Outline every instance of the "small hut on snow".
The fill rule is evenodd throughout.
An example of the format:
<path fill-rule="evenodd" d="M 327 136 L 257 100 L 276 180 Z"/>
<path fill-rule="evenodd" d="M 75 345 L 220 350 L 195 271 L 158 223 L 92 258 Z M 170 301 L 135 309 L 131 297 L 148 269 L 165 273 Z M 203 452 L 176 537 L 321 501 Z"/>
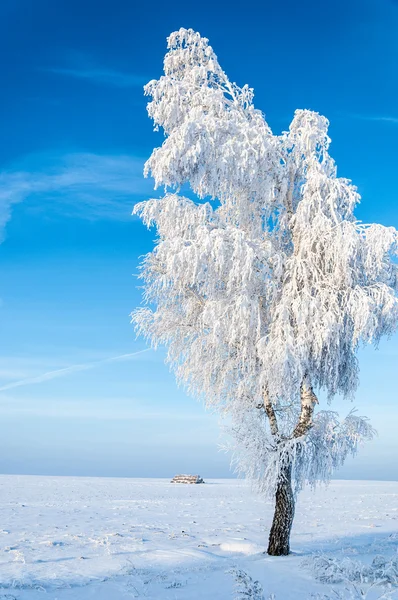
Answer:
<path fill-rule="evenodd" d="M 205 482 L 204 481 L 199 475 L 194 475 L 180 474 L 180 475 L 173 476 L 175 477 L 171 480 L 171 483 L 196 484 L 200 484 Z"/>

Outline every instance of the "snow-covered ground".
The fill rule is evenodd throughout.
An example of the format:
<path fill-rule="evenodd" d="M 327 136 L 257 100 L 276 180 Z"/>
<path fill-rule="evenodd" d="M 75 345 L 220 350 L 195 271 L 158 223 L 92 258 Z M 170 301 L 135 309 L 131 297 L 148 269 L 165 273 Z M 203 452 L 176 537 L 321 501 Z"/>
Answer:
<path fill-rule="evenodd" d="M 337 566 L 353 559 L 369 565 L 376 555 L 397 556 L 398 530 L 398 482 L 334 481 L 329 488 L 303 492 L 299 498 L 292 537 L 292 555 L 284 558 L 271 558 L 264 554 L 273 507 L 250 490 L 246 482 L 233 480 L 212 480 L 203 485 L 172 485 L 167 480 L 14 476 L 0 476 L 0 600 L 91 600 L 118 600 L 136 598 L 174 600 L 209 599 L 232 600 L 236 597 L 234 568 L 242 570 L 262 585 L 266 600 L 273 592 L 278 600 L 307 600 L 314 594 L 324 595 L 346 587 L 342 584 L 320 583 L 310 566 L 313 554 L 322 552 L 328 557 L 337 559 Z M 377 587 L 367 598 L 378 598 L 382 592 Z"/>

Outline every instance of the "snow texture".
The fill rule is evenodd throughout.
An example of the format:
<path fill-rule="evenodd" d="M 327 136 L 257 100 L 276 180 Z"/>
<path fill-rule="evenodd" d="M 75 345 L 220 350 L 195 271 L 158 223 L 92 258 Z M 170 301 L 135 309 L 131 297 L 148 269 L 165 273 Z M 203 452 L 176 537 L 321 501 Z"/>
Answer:
<path fill-rule="evenodd" d="M 385 591 L 382 583 L 396 583 L 398 528 L 398 482 L 333 482 L 327 490 L 304 491 L 297 506 L 295 524 L 292 534 L 292 554 L 281 559 L 264 555 L 266 535 L 271 523 L 273 505 L 250 491 L 247 482 L 236 480 L 214 480 L 199 486 L 177 486 L 166 480 L 0 476 L 0 505 L 2 520 L 0 531 L 0 600 L 125 600 L 131 598 L 145 598 L 149 600 L 235 600 L 252 588 L 254 598 L 284 600 L 302 600 L 334 598 L 380 598 Z M 367 591 L 367 596 L 354 595 L 354 587 Z"/>

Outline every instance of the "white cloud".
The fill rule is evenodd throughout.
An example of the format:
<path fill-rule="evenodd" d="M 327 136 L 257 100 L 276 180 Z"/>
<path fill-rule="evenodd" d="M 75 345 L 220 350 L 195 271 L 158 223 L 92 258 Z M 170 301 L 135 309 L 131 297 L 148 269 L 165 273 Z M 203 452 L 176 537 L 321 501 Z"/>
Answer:
<path fill-rule="evenodd" d="M 46 372 L 39 375 L 22 379 L 8 383 L 0 387 L 0 392 L 1 392 L 20 387 L 40 383 L 57 378 L 64 377 L 80 371 L 89 370 L 103 365 L 109 363 L 129 360 L 135 357 L 151 350 L 150 348 L 146 348 L 146 349 L 134 352 L 85 363 L 82 363 L 59 369 Z"/>
<path fill-rule="evenodd" d="M 368 115 L 354 114 L 350 114 L 349 117 L 352 118 L 360 120 L 376 122 L 381 122 L 394 124 L 398 124 L 398 117 L 382 115 Z"/>
<path fill-rule="evenodd" d="M 148 80 L 148 78 L 142 76 L 109 69 L 95 68 L 45 68 L 44 71 L 60 75 L 85 80 L 92 83 L 101 84 L 122 88 L 143 87 Z"/>
<path fill-rule="evenodd" d="M 143 178 L 143 161 L 135 157 L 125 156 L 98 155 L 87 153 L 77 153 L 59 157 L 50 163 L 48 157 L 40 158 L 44 165 L 39 169 L 11 169 L 0 173 L 0 242 L 3 237 L 5 225 L 10 220 L 12 205 L 29 198 L 36 201 L 38 207 L 55 210 L 64 214 L 86 218 L 126 219 L 130 218 L 134 196 L 146 197 L 153 189 L 153 184 Z"/>

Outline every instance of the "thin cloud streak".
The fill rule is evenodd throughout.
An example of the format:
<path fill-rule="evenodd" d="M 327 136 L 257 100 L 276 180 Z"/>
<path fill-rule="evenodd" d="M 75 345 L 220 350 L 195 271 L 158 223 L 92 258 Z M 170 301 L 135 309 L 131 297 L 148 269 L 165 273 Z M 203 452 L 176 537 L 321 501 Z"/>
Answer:
<path fill-rule="evenodd" d="M 143 87 L 149 79 L 144 76 L 121 72 L 109 69 L 93 68 L 82 69 L 72 68 L 59 68 L 44 68 L 40 70 L 59 75 L 66 76 L 84 80 L 96 84 L 107 85 L 120 88 L 124 88 Z"/>
<path fill-rule="evenodd" d="M 126 360 L 147 352 L 151 350 L 151 348 L 146 348 L 146 349 L 131 353 L 121 355 L 87 363 L 79 364 L 68 367 L 47 372 L 35 377 L 26 378 L 18 381 L 12 382 L 1 387 L 0 388 L 0 392 L 28 385 L 37 384 L 61 377 L 64 377 L 74 373 L 95 368 L 104 364 Z"/>
<path fill-rule="evenodd" d="M 356 119 L 359 120 L 375 122 L 382 122 L 394 124 L 398 124 L 398 117 L 390 116 L 367 115 L 355 114 L 349 114 L 351 115 L 346 115 L 350 118 Z"/>
<path fill-rule="evenodd" d="M 117 156 L 77 153 L 61 156 L 51 165 L 45 166 L 38 170 L 19 170 L 15 168 L 0 173 L 0 243 L 3 239 L 5 227 L 11 216 L 11 209 L 13 205 L 34 197 L 40 202 L 39 208 L 45 207 L 47 211 L 57 211 L 65 215 L 93 219 L 101 218 L 122 220 L 130 219 L 134 196 L 142 196 L 152 192 L 154 186 L 143 177 L 143 160 L 134 157 L 121 155 Z M 49 157 L 44 157 L 45 162 L 51 162 Z"/>

